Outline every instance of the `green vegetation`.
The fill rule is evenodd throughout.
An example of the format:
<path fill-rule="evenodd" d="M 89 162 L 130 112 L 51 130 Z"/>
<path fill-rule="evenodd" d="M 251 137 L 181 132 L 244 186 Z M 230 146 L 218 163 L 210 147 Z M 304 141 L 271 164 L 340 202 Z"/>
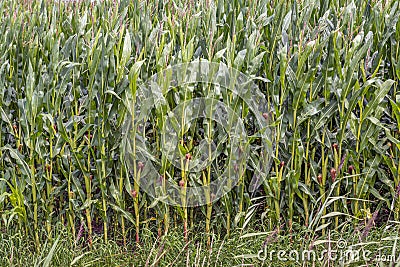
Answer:
<path fill-rule="evenodd" d="M 227 253 L 220 258 L 235 264 L 242 264 L 234 255 L 256 253 L 265 238 L 251 239 L 252 245 L 242 242 L 241 236 L 250 233 L 277 231 L 286 242 L 293 242 L 305 232 L 310 234 L 305 244 L 317 236 L 327 240 L 330 231 L 346 231 L 348 236 L 361 227 L 370 232 L 372 225 L 398 225 L 389 233 L 397 235 L 400 216 L 400 42 L 399 1 L 288 0 L 174 1 L 91 1 L 0 0 L 0 221 L 3 264 L 7 264 L 14 247 L 21 263 L 22 257 L 44 259 L 48 255 L 64 266 L 83 253 L 97 264 L 114 254 L 122 254 L 137 246 L 135 254 L 122 257 L 142 266 L 150 256 L 150 266 L 159 251 L 160 265 L 171 263 L 183 248 L 186 241 L 192 255 L 197 255 L 197 238 L 201 238 L 202 250 L 213 245 L 210 265 L 216 264 L 217 247 L 224 247 Z M 123 142 L 123 124 L 128 117 L 129 103 L 135 99 L 138 86 L 151 76 L 171 66 L 192 61 L 199 58 L 217 63 L 221 62 L 246 74 L 256 82 L 270 106 L 270 113 L 261 114 L 272 122 L 274 147 L 270 170 L 259 188 L 253 194 L 249 188 L 256 166 L 249 165 L 241 174 L 238 185 L 222 198 L 205 206 L 184 208 L 169 206 L 140 190 L 141 165 L 135 162 L 133 171 L 127 166 Z M 250 136 L 254 133 L 255 125 L 243 99 L 225 92 L 220 95 L 217 86 L 186 86 L 165 90 L 166 103 L 153 107 L 145 128 L 136 132 L 146 141 L 162 178 L 173 180 L 182 187 L 183 196 L 187 187 L 199 183 L 208 184 L 222 173 L 224 166 L 224 157 L 210 158 L 212 163 L 196 177 L 186 172 L 185 158 L 191 157 L 201 139 L 214 139 L 221 154 L 226 156 L 224 131 L 205 118 L 179 130 L 179 146 L 182 158 L 180 168 L 175 167 L 162 155 L 163 129 L 166 114 L 181 103 L 198 97 L 221 99 L 240 115 Z M 152 247 L 152 240 L 158 238 L 174 244 L 170 251 Z M 254 157 L 262 157 L 255 137 L 250 144 Z M 123 265 L 117 257 L 106 264 Z M 55 251 L 50 254 L 51 244 L 55 244 Z M 26 245 L 33 250 L 23 252 Z M 181 265 L 187 260 L 179 258 Z"/>
<path fill-rule="evenodd" d="M 142 242 L 138 245 L 121 246 L 122 240 L 109 240 L 106 245 L 102 236 L 95 236 L 90 250 L 83 238 L 76 240 L 59 225 L 54 231 L 54 235 L 59 236 L 56 240 L 43 243 L 39 251 L 36 251 L 34 239 L 28 239 L 20 233 L 16 234 L 4 233 L 0 234 L 0 266 L 49 266 L 44 264 L 52 262 L 50 266 L 191 266 L 197 267 L 204 266 L 321 266 L 338 266 L 338 260 L 328 262 L 327 258 L 320 260 L 322 252 L 329 247 L 335 251 L 337 244 L 337 240 L 344 239 L 348 245 L 354 245 L 353 250 L 360 251 L 360 255 L 365 251 L 370 252 L 369 256 L 370 260 L 366 261 L 361 257 L 349 266 L 389 266 L 392 250 L 398 246 L 394 237 L 398 236 L 399 227 L 381 227 L 371 230 L 366 238 L 360 239 L 363 235 L 363 230 L 338 232 L 333 231 L 325 238 L 317 238 L 300 229 L 293 236 L 278 235 L 276 231 L 268 232 L 259 231 L 255 232 L 233 230 L 231 237 L 224 236 L 217 233 L 212 235 L 211 246 L 207 245 L 207 237 L 200 233 L 194 231 L 189 233 L 190 237 L 188 243 L 183 239 L 180 229 L 170 229 L 169 234 L 160 239 L 155 231 L 148 229 L 142 231 Z M 315 250 L 315 258 L 303 260 L 299 257 L 300 263 L 290 259 L 288 253 L 293 250 L 301 252 L 305 250 Z M 277 252 L 281 250 L 286 252 L 287 261 L 279 261 Z M 265 261 L 257 259 L 260 250 L 268 256 Z M 269 259 L 270 252 L 274 261 L 273 265 Z"/>

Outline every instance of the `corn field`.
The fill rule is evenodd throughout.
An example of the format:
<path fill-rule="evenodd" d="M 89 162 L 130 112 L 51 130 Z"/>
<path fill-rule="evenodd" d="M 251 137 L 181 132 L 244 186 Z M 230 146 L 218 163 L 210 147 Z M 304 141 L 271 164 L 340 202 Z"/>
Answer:
<path fill-rule="evenodd" d="M 143 231 L 149 229 L 165 236 L 171 228 L 180 228 L 186 241 L 192 232 L 201 231 L 208 235 L 216 231 L 228 236 L 236 229 L 243 229 L 255 223 L 263 230 L 288 232 L 305 229 L 325 234 L 328 229 L 340 229 L 345 225 L 357 225 L 368 220 L 400 220 L 400 90 L 400 5 L 398 1 L 372 0 L 270 1 L 218 0 L 184 1 L 178 0 L 100 1 L 0 0 L 0 228 L 18 230 L 33 238 L 38 246 L 45 240 L 55 238 L 53 230 L 58 224 L 65 226 L 73 237 L 86 236 L 90 247 L 93 235 L 100 235 L 104 240 L 119 239 L 125 245 L 130 242 L 140 242 Z M 129 101 L 135 101 L 137 89 L 142 83 L 171 66 L 201 59 L 233 68 L 253 79 L 271 110 L 261 115 L 269 119 L 272 132 L 273 151 L 267 162 L 269 169 L 260 186 L 254 190 L 249 187 L 256 169 L 249 163 L 241 169 L 237 186 L 216 201 L 206 195 L 207 204 L 199 207 L 171 206 L 141 190 L 139 179 L 144 166 L 142 162 L 127 164 L 124 142 L 124 123 L 130 115 Z M 150 108 L 143 129 L 134 128 L 146 144 L 154 165 L 163 178 L 175 182 L 184 191 L 195 183 L 209 184 L 222 173 L 229 153 L 224 148 L 224 130 L 204 118 L 179 129 L 179 154 L 189 162 L 202 138 L 213 139 L 221 156 L 212 158 L 210 153 L 204 152 L 212 164 L 203 167 L 196 176 L 186 173 L 183 159 L 181 171 L 161 153 L 167 113 L 182 103 L 200 97 L 208 97 L 226 103 L 243 118 L 245 131 L 254 135 L 254 117 L 246 108 L 246 99 L 239 99 L 232 93 L 219 93 L 219 87 L 203 85 L 177 87 L 162 91 L 165 103 Z M 258 140 L 255 136 L 249 145 L 254 155 L 262 156 L 257 149 Z"/>

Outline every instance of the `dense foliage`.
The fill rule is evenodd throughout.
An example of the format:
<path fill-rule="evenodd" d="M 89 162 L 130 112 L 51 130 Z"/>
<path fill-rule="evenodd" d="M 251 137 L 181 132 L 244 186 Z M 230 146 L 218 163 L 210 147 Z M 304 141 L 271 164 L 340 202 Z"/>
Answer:
<path fill-rule="evenodd" d="M 138 242 L 143 228 L 157 229 L 160 234 L 167 232 L 171 225 L 182 227 L 183 236 L 196 229 L 209 233 L 214 230 L 228 234 L 235 228 L 243 228 L 257 221 L 259 229 L 292 231 L 296 224 L 311 230 L 323 231 L 369 220 L 399 219 L 400 169 L 400 96 L 399 92 L 400 66 L 400 9 L 398 1 L 310 1 L 264 1 L 258 0 L 206 1 L 97 1 L 79 1 L 5 0 L 0 2 L 0 197 L 1 227 L 18 229 L 34 237 L 37 242 L 53 235 L 52 228 L 61 221 L 74 237 L 85 235 L 89 241 L 95 232 L 106 238 L 119 236 L 125 244 L 134 236 Z M 253 174 L 251 166 L 244 172 L 237 187 L 217 202 L 202 207 L 190 208 L 171 207 L 149 197 L 139 187 L 126 164 L 122 145 L 123 124 L 127 114 L 126 103 L 139 83 L 169 66 L 199 58 L 223 63 L 244 73 L 256 81 L 271 107 L 270 118 L 273 122 L 275 147 L 270 171 L 266 180 L 255 193 L 250 193 L 248 186 Z M 155 160 L 160 160 L 161 131 L 165 112 L 185 99 L 214 94 L 215 88 L 208 92 L 201 86 L 183 90 L 169 90 L 165 96 L 168 102 L 147 119 L 150 126 L 142 135 L 148 139 Z M 207 121 L 195 125 L 181 136 L 183 155 L 191 152 L 200 136 L 200 129 L 214 137 Z M 219 158 L 202 172 L 206 184 L 218 174 Z M 178 182 L 180 174 L 171 163 L 158 166 L 165 175 Z M 41 227 L 46 229 L 47 237 L 40 231 Z"/>

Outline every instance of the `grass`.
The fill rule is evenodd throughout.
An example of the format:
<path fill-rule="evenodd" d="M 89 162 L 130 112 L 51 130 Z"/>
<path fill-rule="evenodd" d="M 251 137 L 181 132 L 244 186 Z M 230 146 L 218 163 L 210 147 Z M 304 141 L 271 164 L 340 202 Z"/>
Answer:
<path fill-rule="evenodd" d="M 281 250 L 287 253 L 284 257 L 288 258 L 289 251 L 297 251 L 301 254 L 303 250 L 313 249 L 318 257 L 330 247 L 334 251 L 338 240 L 346 240 L 348 246 L 353 245 L 353 250 L 367 250 L 371 252 L 370 261 L 356 260 L 345 266 L 388 266 L 389 262 L 379 261 L 378 255 L 386 255 L 388 260 L 394 252 L 397 259 L 400 255 L 396 243 L 399 238 L 399 224 L 392 224 L 378 227 L 370 231 L 367 237 L 363 237 L 364 228 L 352 229 L 350 225 L 344 227 L 345 231 L 329 231 L 329 239 L 321 237 L 310 232 L 302 226 L 294 225 L 296 233 L 292 235 L 279 235 L 275 232 L 264 232 L 260 229 L 251 228 L 244 230 L 235 230 L 230 237 L 225 237 L 217 232 L 211 233 L 211 246 L 207 246 L 208 238 L 204 234 L 192 232 L 187 243 L 183 238 L 180 229 L 172 228 L 167 236 L 160 238 L 151 229 L 143 230 L 142 241 L 136 244 L 134 237 L 126 247 L 122 246 L 122 239 L 109 240 L 106 244 L 101 235 L 95 235 L 92 240 L 92 249 L 89 249 L 87 237 L 83 236 L 77 242 L 64 227 L 59 225 L 54 231 L 54 235 L 59 237 L 54 241 L 45 243 L 38 252 L 35 247 L 35 242 L 33 238 L 27 238 L 19 233 L 1 232 L 0 266 L 45 266 L 46 260 L 52 264 L 46 266 L 219 266 L 223 265 L 240 266 L 270 266 L 270 261 L 256 258 L 260 251 L 266 248 L 267 254 L 271 253 L 274 260 L 274 266 L 329 266 L 338 266 L 340 260 L 333 260 L 329 263 L 325 260 L 318 261 L 306 260 L 296 262 L 292 260 L 279 260 L 277 252 Z"/>

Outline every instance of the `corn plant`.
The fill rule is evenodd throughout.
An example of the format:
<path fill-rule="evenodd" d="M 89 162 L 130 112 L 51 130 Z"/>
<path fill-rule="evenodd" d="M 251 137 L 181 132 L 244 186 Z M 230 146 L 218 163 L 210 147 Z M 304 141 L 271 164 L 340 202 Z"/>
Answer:
<path fill-rule="evenodd" d="M 167 234 L 171 227 L 180 227 L 185 241 L 199 226 L 207 235 L 210 246 L 212 233 L 219 229 L 229 236 L 235 228 L 244 228 L 259 216 L 267 228 L 292 232 L 295 225 L 324 232 L 328 229 L 338 229 L 349 220 L 355 225 L 371 217 L 376 210 L 389 212 L 389 217 L 398 220 L 400 215 L 400 140 L 400 97 L 399 92 L 400 66 L 399 48 L 400 30 L 400 9 L 398 1 L 285 1 L 244 1 L 240 0 L 192 1 L 20 1 L 0 1 L 0 195 L 1 227 L 14 228 L 34 237 L 38 250 L 44 238 L 53 238 L 53 226 L 61 221 L 74 238 L 83 235 L 90 246 L 94 234 L 101 234 L 104 240 L 121 239 L 125 246 L 131 239 L 140 244 L 142 231 L 157 229 L 159 235 Z M 149 165 L 138 157 L 143 143 L 149 148 L 149 160 L 153 161 L 165 194 L 168 180 L 179 186 L 183 204 L 187 201 L 189 188 L 197 184 L 209 185 L 222 174 L 229 152 L 226 148 L 223 130 L 209 118 L 187 122 L 185 103 L 199 97 L 221 101 L 237 113 L 251 139 L 250 146 L 253 153 L 245 167 L 238 169 L 239 181 L 235 188 L 216 201 L 210 191 L 204 192 L 207 204 L 203 207 L 175 207 L 154 198 L 143 190 Z M 271 110 L 253 115 L 245 101 L 233 93 L 208 84 L 174 86 L 160 75 L 158 83 L 165 85 L 160 96 L 166 101 L 156 106 L 148 96 L 148 116 L 138 118 L 132 109 L 145 98 L 138 89 L 158 74 L 178 64 L 204 60 L 236 69 L 256 83 Z M 180 106 L 178 137 L 179 166 L 175 166 L 163 152 L 168 114 Z M 273 155 L 266 159 L 260 151 L 254 118 L 261 115 L 272 123 Z M 189 171 L 197 151 L 202 151 L 210 164 L 196 174 Z M 124 124 L 130 120 L 131 147 L 127 149 Z M 264 169 L 264 175 L 255 188 L 250 187 L 258 169 Z M 224 154 L 225 158 L 212 158 L 214 151 Z M 201 150 L 198 146 L 204 138 L 208 145 Z M 210 104 L 207 111 L 211 118 L 215 111 Z M 46 237 L 39 233 L 41 228 L 46 228 Z M 252 163 L 262 159 L 260 166 Z"/>

